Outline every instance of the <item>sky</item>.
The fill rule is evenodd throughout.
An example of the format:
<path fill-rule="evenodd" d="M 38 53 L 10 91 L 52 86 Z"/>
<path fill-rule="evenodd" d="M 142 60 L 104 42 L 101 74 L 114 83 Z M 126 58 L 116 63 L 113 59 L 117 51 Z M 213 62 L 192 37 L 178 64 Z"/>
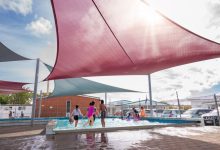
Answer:
<path fill-rule="evenodd" d="M 33 59 L 31 60 L 12 62 L 0 62 L 0 80 L 23 82 L 28 82 L 33 83 L 36 63 L 36 58 L 40 58 L 42 62 L 46 63 L 53 66 L 55 61 L 56 53 L 56 32 L 50 0 L 0 0 L 0 41 L 13 51 L 25 57 Z M 152 90 L 153 99 L 160 101 L 164 101 L 176 99 L 176 91 L 178 91 L 179 97 L 181 99 L 185 99 L 191 97 L 195 97 L 214 94 L 220 92 L 220 59 L 213 59 L 211 60 L 203 61 L 180 66 L 164 70 L 151 74 Z M 220 1 L 216 0 L 148 0 L 148 2 L 152 8 L 158 10 L 182 26 L 199 35 L 214 41 L 220 43 Z M 87 77 L 87 79 L 110 85 L 133 90 L 145 92 L 147 93 L 108 93 L 108 101 L 113 101 L 121 99 L 125 99 L 135 101 L 141 99 L 149 98 L 148 87 L 148 76 L 119 76 L 97 77 Z M 40 69 L 39 81 L 41 81 L 50 73 L 41 62 Z M 46 91 L 46 83 L 40 83 L 38 87 L 38 92 L 41 90 Z M 104 99 L 104 94 L 93 94 L 93 95 Z M 53 91 L 53 81 L 50 81 L 50 91 Z M 33 88 L 33 85 L 28 85 L 25 87 Z M 145 6 L 146 0 L 141 0 Z"/>

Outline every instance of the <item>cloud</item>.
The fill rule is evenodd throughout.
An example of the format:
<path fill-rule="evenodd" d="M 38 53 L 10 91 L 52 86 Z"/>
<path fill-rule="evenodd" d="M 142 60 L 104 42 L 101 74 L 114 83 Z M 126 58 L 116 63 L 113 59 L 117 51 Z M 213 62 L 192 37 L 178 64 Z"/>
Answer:
<path fill-rule="evenodd" d="M 17 61 L 5 62 L 1 62 L 0 65 L 1 71 L 0 69 L 1 80 L 12 81 L 21 82 L 34 83 L 35 75 L 36 60 L 26 60 L 24 61 Z M 42 81 L 49 73 L 48 69 L 41 63 L 40 62 L 39 73 L 39 81 Z"/>
<path fill-rule="evenodd" d="M 197 67 L 190 67 L 189 70 L 193 72 L 196 72 L 201 73 L 201 69 Z"/>
<path fill-rule="evenodd" d="M 48 20 L 42 17 L 40 17 L 40 18 L 36 20 L 31 22 L 32 23 L 27 24 L 26 28 L 25 29 L 29 31 L 34 35 L 38 37 L 39 37 L 43 35 L 47 35 L 51 33 L 52 31 L 52 23 Z"/>
<path fill-rule="evenodd" d="M 56 45 L 54 41 L 53 42 L 49 41 L 46 41 L 47 45 L 46 43 L 42 48 L 43 50 L 44 48 L 44 50 L 40 52 L 40 56 L 41 60 L 42 61 L 47 64 L 53 66 L 54 66 L 54 65 L 56 58 Z"/>
<path fill-rule="evenodd" d="M 210 16 L 208 17 L 209 19 L 207 26 L 207 27 L 214 36 L 217 42 L 219 42 L 220 40 L 219 31 L 220 33 L 220 27 L 219 29 L 220 21 L 219 15 L 220 11 L 220 2 L 217 0 L 211 0 L 213 1 L 209 1 L 207 4 L 207 9 L 210 14 L 209 14 Z"/>
<path fill-rule="evenodd" d="M 179 91 L 179 95 L 180 99 L 190 97 L 200 94 L 200 95 L 204 95 L 204 91 L 208 91 L 206 90 L 211 89 L 220 83 L 220 79 L 219 78 L 220 72 L 218 68 L 220 60 L 220 59 L 212 59 L 214 60 L 210 60 L 194 63 L 181 66 L 172 68 L 152 74 L 152 82 L 153 96 L 157 99 L 175 99 L 176 95 L 172 93 L 175 93 L 175 91 Z M 212 94 L 214 93 L 210 93 L 208 94 Z"/>
<path fill-rule="evenodd" d="M 220 9 L 220 2 L 217 0 L 211 0 L 213 1 L 209 1 L 207 6 L 208 10 L 209 11 L 211 16 L 210 19 L 209 25 L 212 26 L 219 27 L 220 23 L 220 17 L 219 19 Z"/>
<path fill-rule="evenodd" d="M 25 16 L 30 13 L 32 12 L 32 0 L 0 0 L 0 7 L 4 8 L 2 9 L 13 11 L 17 13 L 21 14 Z"/>

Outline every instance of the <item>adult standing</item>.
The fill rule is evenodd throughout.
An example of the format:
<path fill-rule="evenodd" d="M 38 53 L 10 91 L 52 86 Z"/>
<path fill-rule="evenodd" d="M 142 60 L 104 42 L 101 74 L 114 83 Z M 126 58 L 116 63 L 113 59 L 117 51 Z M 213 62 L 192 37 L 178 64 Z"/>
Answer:
<path fill-rule="evenodd" d="M 106 107 L 103 100 L 101 100 L 100 109 L 99 107 L 101 116 L 101 121 L 102 127 L 105 127 L 105 120 L 107 108 Z"/>

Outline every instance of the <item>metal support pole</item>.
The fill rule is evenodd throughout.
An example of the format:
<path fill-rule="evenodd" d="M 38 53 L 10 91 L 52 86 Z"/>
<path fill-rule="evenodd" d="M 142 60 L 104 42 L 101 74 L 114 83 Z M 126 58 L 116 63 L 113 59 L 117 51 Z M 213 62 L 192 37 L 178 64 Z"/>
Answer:
<path fill-rule="evenodd" d="M 36 64 L 35 80 L 34 87 L 33 103 L 32 106 L 32 113 L 31 122 L 31 126 L 33 126 L 33 124 L 35 116 L 35 110 L 36 104 L 37 90 L 38 80 L 39 68 L 39 64 L 40 60 L 38 57 Z"/>
<path fill-rule="evenodd" d="M 107 93 L 105 91 L 105 104 L 107 107 Z M 106 116 L 108 116 L 108 113 L 106 113 Z"/>
<path fill-rule="evenodd" d="M 47 82 L 47 97 L 49 94 L 49 79 Z"/>
<path fill-rule="evenodd" d="M 181 113 L 180 104 L 178 96 L 178 92 L 176 90 L 176 93 L 178 105 L 180 117 L 181 119 Z"/>
<path fill-rule="evenodd" d="M 38 118 L 40 118 L 41 114 L 41 109 L 42 97 L 42 89 L 40 92 L 39 107 L 38 114 Z"/>
<path fill-rule="evenodd" d="M 146 94 L 145 107 L 147 110 L 148 108 L 148 107 L 147 100 L 148 102 L 147 94 Z M 146 106 L 147 104 L 147 108 Z"/>
<path fill-rule="evenodd" d="M 121 119 L 123 119 L 123 104 L 121 100 Z"/>
<path fill-rule="evenodd" d="M 105 105 L 107 105 L 107 93 L 105 91 Z"/>
<path fill-rule="evenodd" d="M 113 110 L 111 102 L 111 98 L 109 98 L 109 102 L 110 114 L 113 116 L 115 112 L 113 112 Z"/>
<path fill-rule="evenodd" d="M 215 105 L 217 110 L 218 119 L 219 123 L 219 127 L 220 125 L 220 119 L 218 106 L 216 94 L 214 94 Z M 215 124 L 215 119 L 214 122 Z"/>
<path fill-rule="evenodd" d="M 140 98 L 139 99 L 139 109 L 141 107 Z"/>
<path fill-rule="evenodd" d="M 149 89 L 149 93 L 150 107 L 150 116 L 153 117 L 153 109 L 152 100 L 152 96 L 151 83 L 151 77 L 149 73 L 148 77 Z"/>

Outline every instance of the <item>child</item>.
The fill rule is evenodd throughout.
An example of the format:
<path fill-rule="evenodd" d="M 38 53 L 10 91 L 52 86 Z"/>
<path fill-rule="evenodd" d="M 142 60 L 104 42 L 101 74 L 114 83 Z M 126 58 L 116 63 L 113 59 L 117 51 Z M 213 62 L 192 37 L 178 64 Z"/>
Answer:
<path fill-rule="evenodd" d="M 131 118 L 131 113 L 129 112 L 127 117 L 125 118 L 128 120 L 132 119 Z"/>
<path fill-rule="evenodd" d="M 146 117 L 146 114 L 143 106 L 141 106 L 140 115 L 139 115 L 141 118 Z"/>
<path fill-rule="evenodd" d="M 134 108 L 133 109 L 133 118 L 135 119 L 139 119 L 139 115 L 138 111 Z"/>
<path fill-rule="evenodd" d="M 74 110 L 73 109 L 72 115 L 74 118 L 75 123 L 75 127 L 77 127 L 78 121 L 80 114 L 82 117 L 82 114 L 80 110 L 78 105 L 77 104 Z"/>
<path fill-rule="evenodd" d="M 85 126 L 89 124 L 91 127 L 93 125 L 94 121 L 93 114 L 94 116 L 94 107 L 93 103 L 90 103 L 89 105 L 87 114 L 88 120 L 86 123 L 86 124 L 83 125 Z"/>

